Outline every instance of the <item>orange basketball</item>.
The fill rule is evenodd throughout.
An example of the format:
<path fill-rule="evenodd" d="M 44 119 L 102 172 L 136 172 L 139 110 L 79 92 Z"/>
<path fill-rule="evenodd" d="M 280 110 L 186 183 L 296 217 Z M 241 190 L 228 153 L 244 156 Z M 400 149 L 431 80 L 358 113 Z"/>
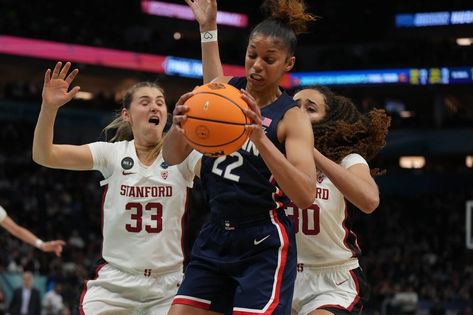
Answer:
<path fill-rule="evenodd" d="M 250 124 L 249 118 L 245 115 L 244 110 L 248 108 L 247 104 L 241 97 L 241 92 L 227 83 L 207 83 L 199 87 L 194 90 L 194 95 L 184 103 L 190 108 L 186 114 L 188 118 L 181 125 L 185 132 L 185 136 L 193 148 L 207 156 L 214 157 L 231 154 L 239 149 L 245 142 L 248 138 L 249 134 L 245 129 L 245 125 Z"/>

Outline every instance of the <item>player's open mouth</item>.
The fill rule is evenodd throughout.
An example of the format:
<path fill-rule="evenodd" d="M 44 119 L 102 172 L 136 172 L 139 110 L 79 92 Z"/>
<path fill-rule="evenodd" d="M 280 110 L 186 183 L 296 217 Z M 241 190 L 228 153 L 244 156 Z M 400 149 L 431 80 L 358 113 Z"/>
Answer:
<path fill-rule="evenodd" d="M 151 117 L 149 120 L 149 122 L 155 124 L 155 125 L 159 125 L 160 120 L 159 117 Z"/>
<path fill-rule="evenodd" d="M 257 74 L 250 74 L 250 78 L 256 81 L 263 81 L 263 77 Z"/>

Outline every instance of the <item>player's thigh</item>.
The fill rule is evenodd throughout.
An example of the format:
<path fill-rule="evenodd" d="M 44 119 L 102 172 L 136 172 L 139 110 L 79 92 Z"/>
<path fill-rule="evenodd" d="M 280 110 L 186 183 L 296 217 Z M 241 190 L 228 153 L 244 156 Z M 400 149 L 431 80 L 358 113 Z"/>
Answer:
<path fill-rule="evenodd" d="M 315 310 L 309 313 L 309 315 L 336 315 L 330 311 L 323 309 L 318 309 L 316 310 Z M 350 314 L 348 311 L 346 314 Z"/>
<path fill-rule="evenodd" d="M 113 305 L 104 301 L 92 301 L 94 302 L 89 302 L 85 304 L 81 305 L 81 315 L 131 315 L 132 313 L 130 309 L 126 307 L 121 306 Z"/>

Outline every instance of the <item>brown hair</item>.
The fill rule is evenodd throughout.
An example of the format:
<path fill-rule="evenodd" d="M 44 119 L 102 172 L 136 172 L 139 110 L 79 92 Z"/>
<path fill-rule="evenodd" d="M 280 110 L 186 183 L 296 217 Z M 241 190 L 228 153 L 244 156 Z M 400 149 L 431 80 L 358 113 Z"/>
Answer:
<path fill-rule="evenodd" d="M 134 137 L 131 126 L 129 122 L 123 120 L 122 115 L 122 108 L 129 110 L 135 93 L 141 88 L 145 87 L 149 87 L 158 89 L 164 96 L 164 91 L 158 84 L 151 82 L 144 81 L 135 84 L 126 91 L 122 99 L 122 106 L 120 110 L 118 110 L 113 121 L 106 126 L 103 130 L 106 139 L 108 139 L 109 133 L 110 131 L 115 130 L 114 136 L 110 138 L 109 142 L 130 141 L 134 139 Z M 163 140 L 161 139 L 155 148 L 155 153 L 157 157 L 162 147 Z"/>
<path fill-rule="evenodd" d="M 306 11 L 306 6 L 304 0 L 267 0 L 263 3 L 262 8 L 269 17 L 257 25 L 251 32 L 250 37 L 251 38 L 257 34 L 276 38 L 282 41 L 283 45 L 288 49 L 289 55 L 294 55 L 297 42 L 297 35 L 306 32 L 308 23 L 316 20 L 316 17 Z"/>
<path fill-rule="evenodd" d="M 339 164 L 343 158 L 349 154 L 354 153 L 358 153 L 368 161 L 374 158 L 384 146 L 386 142 L 386 137 L 391 120 L 387 115 L 385 111 L 381 109 L 373 109 L 369 113 L 365 114 L 360 113 L 350 99 L 342 96 L 335 96 L 335 100 L 327 110 L 326 116 L 319 122 L 313 125 L 314 141 L 314 145 L 322 154 Z M 376 171 L 373 173 L 380 173 Z"/>

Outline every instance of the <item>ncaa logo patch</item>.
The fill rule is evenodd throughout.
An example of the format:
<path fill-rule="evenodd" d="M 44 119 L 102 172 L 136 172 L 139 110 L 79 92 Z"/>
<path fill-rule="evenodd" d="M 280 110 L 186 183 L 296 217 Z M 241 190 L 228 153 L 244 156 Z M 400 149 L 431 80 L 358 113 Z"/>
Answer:
<path fill-rule="evenodd" d="M 160 166 L 161 168 L 166 169 L 170 166 L 164 161 L 160 164 Z"/>
<path fill-rule="evenodd" d="M 134 164 L 134 162 L 132 158 L 130 157 L 126 157 L 122 159 L 121 164 L 122 168 L 126 170 L 128 170 L 132 168 Z"/>

